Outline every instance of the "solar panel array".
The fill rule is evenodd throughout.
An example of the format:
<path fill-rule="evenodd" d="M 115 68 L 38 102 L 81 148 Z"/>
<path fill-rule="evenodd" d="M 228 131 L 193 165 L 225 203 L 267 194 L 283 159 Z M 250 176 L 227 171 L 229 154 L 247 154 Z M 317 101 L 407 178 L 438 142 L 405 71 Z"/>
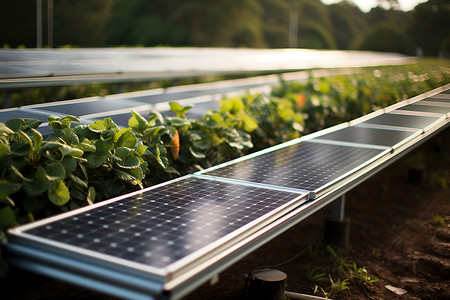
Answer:
<path fill-rule="evenodd" d="M 218 166 L 153 187 L 78 210 L 10 230 L 11 240 L 4 246 L 14 261 L 45 274 L 57 277 L 62 272 L 69 281 L 111 293 L 105 284 L 134 292 L 138 290 L 149 297 L 180 297 L 211 276 L 247 253 L 250 246 L 255 247 L 268 240 L 268 232 L 275 234 L 282 229 L 279 225 L 286 217 L 301 220 L 307 211 L 313 212 L 332 200 L 337 191 L 345 191 L 358 182 L 358 178 L 392 161 L 395 156 L 449 124 L 450 100 L 440 89 L 440 93 L 421 97 L 413 103 L 409 101 L 386 109 L 384 113 L 376 113 L 347 124 L 282 144 Z M 143 280 L 160 286 L 160 290 L 136 285 Z M 135 297 L 114 290 L 114 296 Z M 91 268 L 80 270 L 82 262 Z M 79 278 L 90 278 L 87 282 Z"/>

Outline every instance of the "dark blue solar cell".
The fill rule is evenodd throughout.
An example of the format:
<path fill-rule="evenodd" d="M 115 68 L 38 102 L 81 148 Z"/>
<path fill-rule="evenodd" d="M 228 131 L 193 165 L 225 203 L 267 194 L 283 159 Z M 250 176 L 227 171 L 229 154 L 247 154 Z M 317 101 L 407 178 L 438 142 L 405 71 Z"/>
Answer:
<path fill-rule="evenodd" d="M 219 168 L 204 172 L 203 174 L 208 175 L 265 184 L 309 191 L 315 191 L 329 184 L 355 168 L 359 167 L 365 163 L 383 152 L 383 150 L 321 144 L 309 142 L 302 142 L 287 147 Z"/>
<path fill-rule="evenodd" d="M 439 117 L 421 116 L 401 114 L 390 113 L 386 113 L 379 116 L 370 119 L 362 123 L 381 125 L 384 125 L 401 127 L 410 128 L 423 129 L 431 125 L 435 122 L 439 120 Z"/>
<path fill-rule="evenodd" d="M 448 97 L 443 97 L 439 95 L 436 95 L 436 97 L 432 97 L 434 96 L 425 99 L 423 100 L 435 102 L 440 102 L 448 104 L 450 104 L 450 97 L 449 95 L 445 95 Z"/>
<path fill-rule="evenodd" d="M 68 115 L 80 116 L 111 111 L 125 109 L 131 110 L 135 107 L 142 106 L 142 103 L 136 102 L 120 99 L 113 99 L 109 100 L 101 100 L 85 101 L 61 103 L 57 103 L 39 106 L 32 107 L 36 110 L 41 110 L 63 114 Z"/>
<path fill-rule="evenodd" d="M 158 187 L 148 189 L 142 192 L 121 199 L 26 231 L 27 234 L 81 249 L 85 249 L 110 256 L 112 261 L 116 257 L 158 268 L 163 268 L 193 253 L 200 255 L 202 248 L 225 243 L 245 232 L 247 226 L 256 226 L 291 205 L 296 206 L 305 201 L 305 194 L 207 179 L 194 176 L 190 176 Z"/>
<path fill-rule="evenodd" d="M 400 108 L 398 108 L 398 110 L 402 110 L 411 111 L 422 112 L 435 113 L 442 114 L 446 115 L 446 114 L 450 113 L 450 106 L 445 106 L 425 105 L 419 103 L 421 102 L 417 102 L 420 104 L 412 104 L 404 106 Z"/>
<path fill-rule="evenodd" d="M 387 146 L 392 147 L 414 135 L 416 133 L 409 131 L 405 131 L 385 129 L 370 128 L 358 127 L 352 126 L 335 131 L 318 137 L 320 139 L 328 140 L 349 142 L 373 145 Z"/>

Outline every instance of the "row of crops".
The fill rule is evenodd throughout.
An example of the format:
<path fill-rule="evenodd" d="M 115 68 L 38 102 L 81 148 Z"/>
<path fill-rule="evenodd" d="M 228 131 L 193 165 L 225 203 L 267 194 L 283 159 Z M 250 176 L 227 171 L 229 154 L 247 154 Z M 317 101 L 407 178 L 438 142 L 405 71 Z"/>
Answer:
<path fill-rule="evenodd" d="M 306 83 L 284 82 L 273 88 L 271 94 L 246 94 L 241 97 L 223 99 L 219 110 L 206 112 L 199 120 L 186 119 L 186 114 L 192 107 L 171 103 L 171 108 L 176 117 L 163 117 L 159 112 L 151 112 L 147 117 L 133 112 L 128 128 L 120 128 L 109 118 L 86 125 L 75 125 L 79 120 L 72 116 L 47 118 L 53 132 L 44 136 L 35 129 L 41 124 L 37 119 L 12 119 L 0 125 L 0 226 L 2 230 L 15 225 L 25 223 L 104 200 L 218 164 L 225 161 L 340 123 L 350 120 L 450 82 L 450 62 L 445 60 L 420 61 L 413 65 L 364 69 L 361 73 L 322 78 L 310 78 Z"/>

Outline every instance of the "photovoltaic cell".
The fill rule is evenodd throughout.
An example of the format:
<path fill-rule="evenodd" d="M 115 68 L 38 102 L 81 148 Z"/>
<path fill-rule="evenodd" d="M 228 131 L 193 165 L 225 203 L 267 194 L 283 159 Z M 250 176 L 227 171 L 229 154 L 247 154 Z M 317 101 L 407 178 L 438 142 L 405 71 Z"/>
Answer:
<path fill-rule="evenodd" d="M 18 109 L 10 109 L 12 110 L 6 109 L 8 110 L 0 110 L 0 122 L 4 123 L 9 120 L 15 118 L 32 118 L 37 119 L 43 122 L 47 122 L 47 118 L 49 115 L 44 114 L 37 112 L 36 113 L 32 111 L 28 110 Z"/>
<path fill-rule="evenodd" d="M 302 203 L 301 198 L 305 198 L 306 194 L 258 187 L 188 176 L 176 181 L 145 190 L 103 205 L 26 230 L 25 233 L 41 239 L 51 244 L 55 242 L 78 249 L 82 252 L 86 249 L 93 255 L 97 254 L 108 256 L 112 262 L 117 258 L 146 266 L 162 269 L 176 262 L 189 256 L 200 256 L 204 247 L 218 247 L 218 242 L 225 243 L 283 210 L 292 205 L 296 206 Z"/>
<path fill-rule="evenodd" d="M 110 100 L 101 100 L 87 101 L 73 102 L 61 104 L 52 104 L 40 106 L 36 106 L 31 109 L 49 111 L 68 115 L 81 116 L 85 115 L 117 110 L 124 109 L 130 109 L 130 111 L 134 107 L 142 106 L 142 103 L 124 100 L 118 99 L 114 99 Z"/>
<path fill-rule="evenodd" d="M 397 109 L 402 110 L 411 111 L 422 112 L 437 113 L 446 115 L 446 114 L 450 113 L 450 107 L 441 106 L 437 106 L 418 104 L 409 104 L 411 105 L 406 105 Z"/>
<path fill-rule="evenodd" d="M 428 101 L 439 102 L 446 103 L 450 103 L 450 95 L 445 93 L 446 97 L 441 97 L 442 93 L 441 95 L 436 95 L 436 96 L 424 99 Z"/>
<path fill-rule="evenodd" d="M 199 172 L 202 174 L 232 179 L 304 190 L 309 191 L 316 191 L 326 186 L 344 175 L 355 168 L 359 167 L 369 161 L 383 152 L 383 150 L 321 144 L 309 142 L 302 142 L 274 151 L 270 152 L 245 160 L 230 164 L 204 172 Z"/>
<path fill-rule="evenodd" d="M 372 124 L 394 126 L 410 128 L 423 129 L 430 125 L 439 120 L 438 117 L 407 115 L 388 113 L 383 114 L 370 119 L 362 123 Z"/>
<path fill-rule="evenodd" d="M 328 140 L 350 142 L 363 144 L 374 145 L 387 146 L 392 147 L 415 134 L 414 132 L 408 131 L 393 130 L 372 128 L 368 128 L 351 126 L 317 137 L 322 140 Z"/>

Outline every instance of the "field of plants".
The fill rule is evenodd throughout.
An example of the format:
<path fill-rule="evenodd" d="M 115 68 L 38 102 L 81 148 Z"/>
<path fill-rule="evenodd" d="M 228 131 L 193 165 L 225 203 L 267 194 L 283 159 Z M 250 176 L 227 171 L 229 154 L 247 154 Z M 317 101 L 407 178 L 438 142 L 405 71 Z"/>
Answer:
<path fill-rule="evenodd" d="M 86 125 L 76 125 L 79 120 L 72 116 L 47 118 L 53 132 L 44 136 L 36 130 L 41 121 L 33 119 L 12 119 L 0 125 L 0 224 L 2 239 L 6 228 L 84 206 L 206 168 L 231 159 L 337 124 L 354 119 L 373 111 L 444 85 L 450 82 L 450 64 L 448 60 L 425 60 L 413 65 L 390 67 L 368 68 L 355 75 L 320 78 L 310 78 L 306 83 L 280 82 L 279 86 L 274 87 L 271 94 L 246 94 L 241 97 L 222 99 L 220 110 L 207 112 L 198 120 L 187 119 L 186 114 L 192 107 L 171 103 L 171 109 L 177 116 L 164 118 L 159 112 L 151 112 L 147 117 L 134 112 L 127 128 L 120 128 L 109 118 Z M 1 261 L 1 273 L 6 275 L 7 265 Z"/>

